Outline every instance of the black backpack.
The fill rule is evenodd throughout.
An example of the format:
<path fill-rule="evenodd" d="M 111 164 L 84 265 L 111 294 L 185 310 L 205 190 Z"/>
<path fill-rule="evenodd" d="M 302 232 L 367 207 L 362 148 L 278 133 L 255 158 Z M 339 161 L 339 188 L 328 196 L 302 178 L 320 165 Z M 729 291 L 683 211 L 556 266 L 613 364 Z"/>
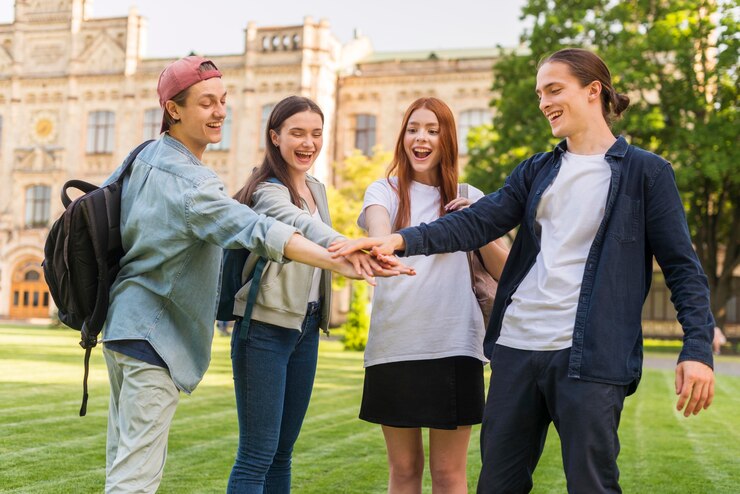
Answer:
<path fill-rule="evenodd" d="M 149 140 L 141 144 L 129 154 L 116 181 L 102 187 L 78 180 L 68 180 L 62 188 L 60 196 L 66 211 L 53 223 L 45 243 L 43 267 L 44 275 L 54 302 L 58 309 L 59 321 L 70 327 L 81 331 L 80 346 L 86 350 L 84 359 L 83 398 L 79 416 L 85 416 L 88 396 L 87 382 L 91 349 L 97 345 L 97 338 L 105 323 L 109 304 L 109 290 L 120 269 L 119 262 L 124 254 L 120 231 L 120 211 L 123 180 L 139 152 L 153 141 Z M 72 201 L 67 192 L 71 187 L 82 191 L 84 195 Z"/>

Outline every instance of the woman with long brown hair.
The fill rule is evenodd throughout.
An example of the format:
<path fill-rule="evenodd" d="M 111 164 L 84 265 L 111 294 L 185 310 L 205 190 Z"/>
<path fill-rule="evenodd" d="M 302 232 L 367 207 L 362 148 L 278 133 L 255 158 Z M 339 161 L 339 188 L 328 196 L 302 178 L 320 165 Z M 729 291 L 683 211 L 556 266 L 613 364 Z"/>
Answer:
<path fill-rule="evenodd" d="M 316 369 L 320 327 L 327 331 L 331 300 L 331 271 L 295 262 L 283 265 L 269 262 L 258 282 L 259 290 L 251 310 L 251 318 L 237 318 L 232 335 L 232 361 L 239 426 L 239 444 L 235 463 L 230 476 L 227 493 L 290 493 L 292 454 L 310 399 Z M 315 102 L 305 97 L 291 96 L 279 102 L 271 113 L 266 130 L 267 148 L 264 159 L 235 198 L 255 211 L 293 226 L 307 238 L 324 247 L 344 237 L 331 228 L 326 192 L 322 183 L 308 174 L 323 146 L 323 114 Z M 399 274 L 385 269 L 366 254 L 360 252 L 360 257 L 349 260 L 370 282 L 373 275 Z M 233 314 L 244 315 L 251 281 L 237 293 Z"/>

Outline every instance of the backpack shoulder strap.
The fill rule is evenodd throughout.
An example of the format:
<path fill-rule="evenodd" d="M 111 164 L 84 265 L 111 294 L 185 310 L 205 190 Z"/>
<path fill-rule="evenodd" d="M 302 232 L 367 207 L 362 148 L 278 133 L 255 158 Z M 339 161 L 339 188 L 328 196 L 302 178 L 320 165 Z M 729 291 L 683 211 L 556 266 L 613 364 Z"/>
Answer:
<path fill-rule="evenodd" d="M 250 286 L 245 307 L 245 311 L 242 319 L 241 326 L 240 339 L 246 339 L 251 321 L 251 317 L 252 313 L 260 286 L 261 278 L 267 263 L 267 259 L 263 257 L 260 257 L 255 267 Z"/>
<path fill-rule="evenodd" d="M 466 252 L 466 256 L 468 263 L 470 274 L 471 282 L 471 286 L 474 293 L 476 292 L 475 283 L 475 279 L 472 256 L 477 254 L 474 252 Z M 459 183 L 458 186 L 458 190 L 460 197 L 469 198 L 469 185 L 466 183 Z"/>
<path fill-rule="evenodd" d="M 116 180 L 117 183 L 121 184 L 124 178 L 128 172 L 131 166 L 140 152 L 151 143 L 155 140 L 148 140 L 138 145 L 134 150 L 133 149 L 125 159 L 119 176 Z"/>
<path fill-rule="evenodd" d="M 469 198 L 469 187 L 467 183 L 460 183 L 462 184 L 458 184 L 458 187 L 459 195 L 464 198 Z"/>
<path fill-rule="evenodd" d="M 251 320 L 251 316 L 260 287 L 261 278 L 269 260 L 264 257 L 259 257 L 254 267 L 251 278 L 251 283 L 246 302 L 245 309 L 242 319 L 241 326 L 240 339 L 246 339 L 248 333 Z M 277 177 L 269 177 L 264 181 L 280 185 L 284 185 Z"/>
<path fill-rule="evenodd" d="M 109 272 L 108 260 L 111 247 L 115 248 L 120 240 L 111 237 L 115 234 L 120 235 L 121 186 L 123 179 L 139 152 L 147 146 L 153 140 L 148 140 L 136 147 L 126 158 L 121 175 L 115 182 L 101 189 L 99 193 L 91 194 L 91 203 L 85 203 L 84 212 L 89 230 L 98 270 L 98 283 L 96 301 L 92 314 L 83 326 L 81 345 L 85 348 L 95 347 L 97 338 L 105 322 L 109 301 L 109 291 L 117 270 L 113 273 Z"/>

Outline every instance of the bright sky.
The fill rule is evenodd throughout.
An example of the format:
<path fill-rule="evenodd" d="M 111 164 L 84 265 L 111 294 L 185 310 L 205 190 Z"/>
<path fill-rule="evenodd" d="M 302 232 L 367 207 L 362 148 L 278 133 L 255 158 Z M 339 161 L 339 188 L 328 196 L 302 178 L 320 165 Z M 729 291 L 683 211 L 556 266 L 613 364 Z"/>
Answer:
<path fill-rule="evenodd" d="M 92 17 L 112 17 L 125 16 L 131 6 L 136 6 L 140 14 L 148 19 L 147 57 L 180 57 L 192 51 L 207 54 L 223 54 L 240 53 L 243 49 L 245 27 L 250 20 L 259 26 L 300 25 L 305 16 L 328 19 L 333 33 L 344 43 L 351 38 L 355 28 L 369 37 L 376 51 L 398 51 L 432 49 L 491 47 L 501 44 L 506 47 L 516 46 L 523 26 L 519 19 L 521 7 L 526 0 L 451 0 L 447 1 L 415 0 L 207 0 L 93 0 Z M 12 23 L 13 18 L 13 0 L 0 0 L 0 24 Z"/>

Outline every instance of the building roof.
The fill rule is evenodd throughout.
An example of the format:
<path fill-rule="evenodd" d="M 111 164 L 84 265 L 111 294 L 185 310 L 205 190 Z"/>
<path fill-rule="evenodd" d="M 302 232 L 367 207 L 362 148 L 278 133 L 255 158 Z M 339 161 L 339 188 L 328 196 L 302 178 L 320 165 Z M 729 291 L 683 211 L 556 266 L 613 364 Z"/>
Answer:
<path fill-rule="evenodd" d="M 435 59 L 451 60 L 458 59 L 487 58 L 492 58 L 496 57 L 501 53 L 501 49 L 496 47 L 485 47 L 481 48 L 445 49 L 435 50 L 405 51 L 383 52 L 376 52 L 361 60 L 360 63 L 368 63 L 394 61 L 413 61 Z"/>

